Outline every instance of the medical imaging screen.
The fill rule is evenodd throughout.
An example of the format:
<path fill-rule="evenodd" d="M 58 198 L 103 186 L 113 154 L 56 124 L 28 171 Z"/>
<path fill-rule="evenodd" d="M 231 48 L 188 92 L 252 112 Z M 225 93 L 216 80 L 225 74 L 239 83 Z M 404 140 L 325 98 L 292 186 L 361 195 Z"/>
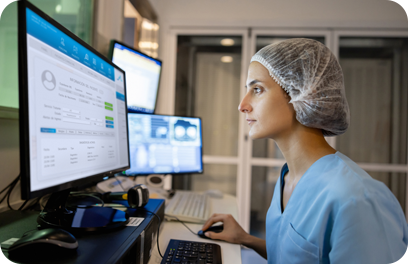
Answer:
<path fill-rule="evenodd" d="M 125 172 L 128 175 L 142 175 L 159 173 L 160 174 L 199 173 L 203 171 L 202 158 L 202 142 L 201 119 L 199 118 L 170 116 L 135 113 L 128 113 L 129 131 L 129 138 L 130 158 L 131 168 Z"/>

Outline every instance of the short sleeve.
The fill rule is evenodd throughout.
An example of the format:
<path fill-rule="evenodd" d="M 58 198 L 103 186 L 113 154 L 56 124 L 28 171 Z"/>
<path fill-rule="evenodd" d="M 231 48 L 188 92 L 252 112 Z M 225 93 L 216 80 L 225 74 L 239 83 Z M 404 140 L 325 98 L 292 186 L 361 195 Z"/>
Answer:
<path fill-rule="evenodd" d="M 331 264 L 341 264 L 345 263 L 352 264 L 359 264 L 363 263 L 380 264 L 392 263 L 400 259 L 405 253 L 407 249 L 406 237 L 407 235 L 407 224 L 405 220 L 400 206 L 396 199 L 382 199 L 384 200 L 364 198 L 352 199 L 341 207 L 335 218 L 330 240 L 331 246 L 329 257 Z"/>

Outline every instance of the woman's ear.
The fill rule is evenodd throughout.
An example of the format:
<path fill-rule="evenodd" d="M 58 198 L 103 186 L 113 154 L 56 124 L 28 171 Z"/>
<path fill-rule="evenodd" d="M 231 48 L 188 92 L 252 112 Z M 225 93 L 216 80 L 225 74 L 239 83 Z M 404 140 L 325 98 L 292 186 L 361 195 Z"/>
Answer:
<path fill-rule="evenodd" d="M 289 100 L 288 101 L 288 103 L 291 99 L 290 95 L 283 89 L 282 90 L 284 94 L 285 99 Z"/>

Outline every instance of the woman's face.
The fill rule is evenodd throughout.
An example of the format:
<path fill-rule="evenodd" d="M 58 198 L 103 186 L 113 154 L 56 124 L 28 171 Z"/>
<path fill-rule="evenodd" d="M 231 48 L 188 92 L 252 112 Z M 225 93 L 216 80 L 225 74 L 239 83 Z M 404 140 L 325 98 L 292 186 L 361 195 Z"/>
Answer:
<path fill-rule="evenodd" d="M 295 113 L 292 104 L 289 104 L 290 98 L 286 93 L 273 79 L 269 74 L 268 70 L 261 64 L 257 62 L 252 62 L 249 67 L 247 80 L 246 84 L 247 92 L 240 104 L 238 110 L 246 114 L 246 119 L 250 127 L 249 136 L 253 139 L 268 138 L 277 139 L 291 130 L 297 121 L 296 122 Z"/>

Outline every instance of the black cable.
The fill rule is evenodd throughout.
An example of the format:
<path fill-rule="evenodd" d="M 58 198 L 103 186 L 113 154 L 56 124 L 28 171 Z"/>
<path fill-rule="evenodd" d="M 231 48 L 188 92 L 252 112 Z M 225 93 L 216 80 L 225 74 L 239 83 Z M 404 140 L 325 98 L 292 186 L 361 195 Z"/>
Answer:
<path fill-rule="evenodd" d="M 11 207 L 10 201 L 11 193 L 14 188 L 17 184 L 20 178 L 20 174 L 13 182 L 11 186 L 10 185 L 9 189 L 7 193 L 7 204 L 10 210 L 15 210 L 15 209 Z"/>
<path fill-rule="evenodd" d="M 198 234 L 193 232 L 185 223 L 175 216 L 170 215 L 166 215 L 166 217 L 173 217 L 174 218 L 185 226 L 189 231 L 195 235 L 199 235 Z"/>
<path fill-rule="evenodd" d="M 0 190 L 0 194 L 1 194 L 6 190 L 13 184 L 14 184 L 14 182 L 19 180 L 20 176 L 19 174 L 12 182 L 1 191 Z"/>
<path fill-rule="evenodd" d="M 103 199 L 102 199 L 99 197 L 95 195 L 84 193 L 76 193 L 72 194 L 71 192 L 71 196 L 74 197 L 76 197 L 85 196 L 94 198 L 100 201 L 102 205 L 100 206 L 103 207 L 104 207 L 105 203 L 104 203 Z"/>
<path fill-rule="evenodd" d="M 14 187 L 20 178 L 20 175 L 18 176 L 6 187 L 0 192 L 0 194 L 7 190 L 8 189 L 9 189 L 0 201 L 1 204 L 6 198 L 11 193 L 9 188 L 14 188 Z"/>
<path fill-rule="evenodd" d="M 23 209 L 22 208 L 26 205 L 29 200 L 26 200 L 18 209 L 19 211 Z"/>
<path fill-rule="evenodd" d="M 159 236 L 160 228 L 161 220 L 159 216 L 155 213 L 148 210 L 144 208 L 140 208 L 143 209 L 145 211 L 150 213 L 156 216 L 157 217 L 159 222 L 158 223 L 157 239 L 157 245 L 158 251 L 161 257 L 162 258 L 163 258 L 163 254 L 162 256 L 159 246 Z"/>
<path fill-rule="evenodd" d="M 122 184 L 121 183 L 120 179 L 115 175 L 114 176 L 115 178 L 123 190 L 123 191 L 127 192 L 126 191 Z"/>
<path fill-rule="evenodd" d="M 39 205 L 40 199 L 43 197 L 38 197 L 36 201 L 33 203 L 29 205 L 30 206 L 24 209 L 25 210 L 32 210 L 38 203 Z"/>

